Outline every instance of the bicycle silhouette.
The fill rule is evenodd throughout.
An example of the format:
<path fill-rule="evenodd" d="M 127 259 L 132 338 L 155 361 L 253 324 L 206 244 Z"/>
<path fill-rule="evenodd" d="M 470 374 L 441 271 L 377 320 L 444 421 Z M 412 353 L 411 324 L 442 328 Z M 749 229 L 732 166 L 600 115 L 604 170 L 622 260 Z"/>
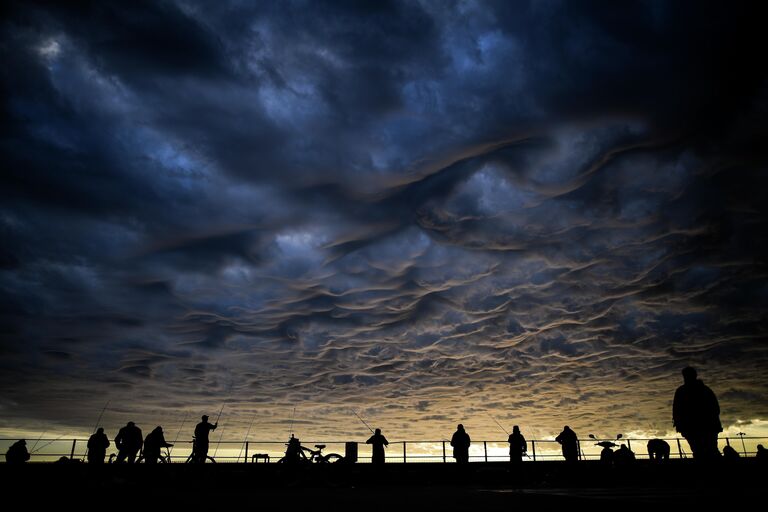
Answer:
<path fill-rule="evenodd" d="M 170 452 L 166 446 L 164 455 L 162 451 L 157 459 L 158 463 L 171 463 L 171 457 Z M 136 464 L 142 463 L 146 463 L 144 454 L 143 449 L 138 455 L 135 461 Z M 115 464 L 118 462 L 116 460 L 117 454 L 113 452 L 109 456 L 107 464 Z M 127 461 L 123 461 L 124 464 Z"/>
<path fill-rule="evenodd" d="M 281 463 L 334 463 L 342 461 L 344 458 L 339 454 L 335 453 L 323 454 L 322 450 L 327 446 L 322 444 L 314 445 L 317 450 L 313 450 L 299 445 L 298 455 L 294 458 L 286 457 L 281 458 L 276 462 Z"/>
<path fill-rule="evenodd" d="M 206 459 L 211 461 L 212 463 L 216 463 L 216 461 L 213 457 L 206 454 L 205 456 L 200 456 L 203 454 L 198 453 L 197 442 L 193 436 L 193 446 L 192 451 L 187 459 L 185 463 L 205 463 Z"/>
<path fill-rule="evenodd" d="M 168 447 L 165 447 L 165 453 L 161 452 L 157 460 L 158 463 L 166 463 L 171 464 L 171 456 Z M 145 458 L 144 452 L 142 451 L 136 461 L 136 463 L 146 463 Z M 112 456 L 110 456 L 110 461 L 111 463 Z"/>

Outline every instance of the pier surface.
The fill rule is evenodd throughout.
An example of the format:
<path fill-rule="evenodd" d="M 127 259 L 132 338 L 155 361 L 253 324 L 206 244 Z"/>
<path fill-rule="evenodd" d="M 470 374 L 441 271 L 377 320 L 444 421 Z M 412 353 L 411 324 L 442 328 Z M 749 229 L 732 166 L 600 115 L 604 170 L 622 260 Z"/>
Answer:
<path fill-rule="evenodd" d="M 58 505 L 75 502 L 85 509 L 190 507 L 194 509 L 241 510 L 275 507 L 285 510 L 334 510 L 399 511 L 404 508 L 438 510 L 508 510 L 512 507 L 532 506 L 549 508 L 575 506 L 602 510 L 622 505 L 657 506 L 738 506 L 761 502 L 767 467 L 752 458 L 730 464 L 702 465 L 686 459 L 656 466 L 643 460 L 626 467 L 606 467 L 597 462 L 581 462 L 573 466 L 560 462 L 525 463 L 517 469 L 506 463 L 475 463 L 465 466 L 425 463 L 387 464 L 382 468 L 367 464 L 304 465 L 299 467 L 288 467 L 281 464 L 135 465 L 106 465 L 98 467 L 74 463 L 65 464 L 39 463 L 15 467 L 0 463 L 0 473 L 7 498 L 12 492 L 39 505 Z"/>

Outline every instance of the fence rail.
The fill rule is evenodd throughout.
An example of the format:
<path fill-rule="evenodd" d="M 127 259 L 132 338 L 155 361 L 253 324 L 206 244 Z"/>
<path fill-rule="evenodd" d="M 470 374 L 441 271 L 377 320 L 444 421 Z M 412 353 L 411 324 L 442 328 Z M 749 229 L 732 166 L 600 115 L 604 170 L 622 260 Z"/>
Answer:
<path fill-rule="evenodd" d="M 209 452 L 217 462 L 277 462 L 285 452 L 285 441 L 233 440 L 223 440 L 218 442 L 211 442 Z M 398 463 L 413 462 L 454 462 L 450 442 L 446 440 L 425 441 L 421 440 L 389 442 L 385 461 Z M 71 459 L 86 459 L 87 438 L 50 439 L 40 438 L 27 446 L 33 462 L 55 461 L 63 457 Z M 481 440 L 472 442 L 469 453 L 469 462 L 497 462 L 509 460 L 507 440 Z M 528 439 L 528 453 L 524 461 L 564 460 L 558 443 L 551 439 Z M 743 457 L 754 457 L 757 451 L 757 445 L 768 441 L 768 437 L 728 436 L 719 438 L 719 449 L 730 445 Z M 663 438 L 670 446 L 670 458 L 684 459 L 690 456 L 691 450 L 684 438 Z M 580 439 L 580 459 L 585 460 L 596 460 L 600 458 L 600 448 L 594 439 Z M 651 438 L 623 438 L 616 443 L 625 443 L 635 454 L 638 459 L 648 459 L 646 444 Z M 192 450 L 192 441 L 178 441 L 170 451 L 171 462 L 186 462 Z M 308 448 L 320 444 L 325 445 L 324 454 L 335 453 L 345 455 L 346 441 L 305 441 L 301 445 Z M 369 445 L 358 442 L 358 462 L 370 462 L 371 450 Z M 0 438 L 0 453 L 5 453 L 9 446 L 19 439 Z M 113 443 L 110 447 L 115 452 Z"/>

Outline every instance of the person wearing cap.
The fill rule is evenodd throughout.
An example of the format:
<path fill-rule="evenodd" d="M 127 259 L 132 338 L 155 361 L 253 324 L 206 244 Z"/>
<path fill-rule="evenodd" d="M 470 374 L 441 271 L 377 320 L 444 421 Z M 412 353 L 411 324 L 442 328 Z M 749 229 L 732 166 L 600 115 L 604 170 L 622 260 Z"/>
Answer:
<path fill-rule="evenodd" d="M 194 432 L 194 461 L 200 463 L 204 463 L 207 457 L 209 446 L 209 433 L 217 428 L 218 424 L 209 424 L 207 415 L 202 415 L 202 421 L 196 425 Z"/>

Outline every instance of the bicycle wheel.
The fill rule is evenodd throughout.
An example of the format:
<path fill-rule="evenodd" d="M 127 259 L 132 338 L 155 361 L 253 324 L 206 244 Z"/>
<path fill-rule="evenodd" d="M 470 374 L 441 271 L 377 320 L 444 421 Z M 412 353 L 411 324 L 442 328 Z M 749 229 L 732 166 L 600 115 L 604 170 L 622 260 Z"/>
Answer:
<path fill-rule="evenodd" d="M 330 454 L 325 455 L 321 460 L 326 463 L 335 463 L 343 461 L 344 457 L 338 454 L 334 453 L 330 453 Z"/>

